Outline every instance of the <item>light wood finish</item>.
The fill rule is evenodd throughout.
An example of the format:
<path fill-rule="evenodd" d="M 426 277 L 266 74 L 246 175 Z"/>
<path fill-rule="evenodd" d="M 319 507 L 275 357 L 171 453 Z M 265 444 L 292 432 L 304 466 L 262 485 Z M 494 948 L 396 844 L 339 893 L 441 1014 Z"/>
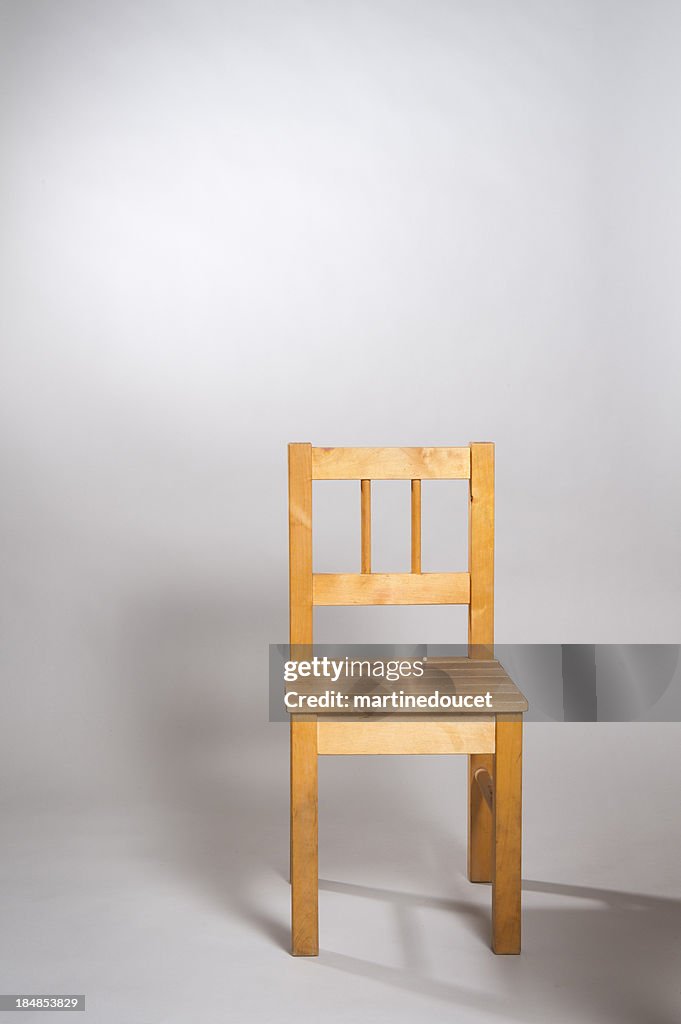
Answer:
<path fill-rule="evenodd" d="M 472 443 L 470 447 L 471 457 L 471 471 L 469 489 L 469 559 L 470 593 L 468 642 L 470 657 L 493 658 L 494 626 L 494 445 L 490 443 Z"/>
<path fill-rule="evenodd" d="M 290 642 L 293 646 L 312 644 L 313 635 L 312 584 L 312 499 L 311 444 L 289 444 L 289 586 Z"/>
<path fill-rule="evenodd" d="M 421 480 L 414 478 L 411 482 L 411 573 L 421 573 Z"/>
<path fill-rule="evenodd" d="M 468 544 L 469 571 L 471 583 L 468 624 L 469 657 L 473 659 L 488 659 L 493 657 L 494 626 L 493 610 L 494 596 L 494 445 L 490 443 L 470 443 L 471 473 L 469 481 Z M 469 759 L 468 780 L 468 877 L 473 882 L 490 882 L 492 877 L 492 814 L 481 795 L 474 777 L 477 769 L 484 766 L 493 776 L 494 757 L 471 755 Z"/>
<path fill-rule="evenodd" d="M 470 585 L 468 573 L 431 573 L 423 574 L 401 573 L 373 574 L 315 574 L 313 578 L 313 604 L 318 606 L 365 605 L 416 605 L 467 604 L 469 599 Z"/>
<path fill-rule="evenodd" d="M 469 756 L 468 777 L 468 812 L 469 826 L 467 871 L 469 880 L 476 883 L 489 883 L 492 879 L 492 855 L 493 823 L 492 810 L 487 804 L 476 780 L 476 773 L 481 770 L 487 771 L 492 779 L 494 774 L 494 746 L 492 751 L 474 753 Z"/>
<path fill-rule="evenodd" d="M 314 480 L 352 479 L 468 479 L 470 475 L 470 447 L 404 448 L 334 448 L 314 447 L 312 451 L 312 470 Z"/>
<path fill-rule="evenodd" d="M 291 725 L 291 835 L 292 953 L 299 956 L 314 956 L 318 954 L 318 787 L 317 724 L 314 717 L 297 716 Z"/>
<path fill-rule="evenodd" d="M 362 478 L 361 483 L 361 573 L 366 574 L 371 573 L 371 480 Z"/>
<path fill-rule="evenodd" d="M 489 712 L 498 713 L 525 712 L 528 705 L 527 700 L 497 660 L 483 661 L 464 658 L 433 657 L 426 661 L 422 676 L 404 675 L 396 682 L 362 672 L 362 668 L 371 660 L 396 661 L 413 659 L 366 659 L 359 656 L 348 672 L 342 671 L 333 684 L 333 688 L 358 700 L 358 704 L 342 711 L 358 720 L 372 710 L 359 704 L 360 695 L 379 697 L 398 691 L 406 697 L 426 698 L 437 691 L 440 697 L 452 697 L 451 708 L 416 707 L 390 708 L 391 715 L 410 716 L 417 720 L 437 713 L 469 717 Z M 286 692 L 306 696 L 321 696 L 329 687 L 329 680 L 323 677 L 305 677 L 286 685 Z M 338 707 L 318 707 L 313 711 L 326 718 L 338 715 Z M 459 707 L 455 705 L 464 699 L 466 704 Z M 312 713 L 313 707 L 305 707 Z"/>
<path fill-rule="evenodd" d="M 492 777 L 488 769 L 484 767 L 479 767 L 474 774 L 475 780 L 488 807 L 492 810 L 493 794 L 493 788 Z"/>
<path fill-rule="evenodd" d="M 495 954 L 518 954 L 521 947 L 521 841 L 522 767 L 522 714 L 496 716 L 493 818 L 493 881 L 492 904 L 492 944 Z"/>
<path fill-rule="evenodd" d="M 315 719 L 296 715 L 291 718 L 290 756 L 291 835 L 290 868 L 292 911 L 292 951 L 294 955 L 318 955 L 318 805 L 317 764 L 317 731 Z M 289 556 L 290 578 L 290 642 L 298 657 L 304 657 L 307 646 L 312 644 L 312 483 L 311 444 L 291 444 L 289 448 Z"/>
<path fill-rule="evenodd" d="M 489 692 L 491 696 L 495 713 L 525 712 L 529 707 L 525 697 L 497 659 L 486 660 L 451 657 L 429 657 L 422 682 L 445 693 L 469 694 L 480 695 Z M 405 693 L 410 692 L 408 679 L 399 684 Z"/>
<path fill-rule="evenodd" d="M 465 448 L 313 448 L 308 444 L 289 445 L 290 565 L 291 638 L 298 658 L 311 645 L 313 604 L 469 604 L 469 659 L 430 659 L 429 673 L 458 694 L 493 692 L 496 710 L 488 714 L 420 712 L 352 717 L 345 715 L 291 715 L 291 857 L 293 953 L 314 956 L 318 951 L 317 759 L 319 754 L 469 753 L 469 823 L 468 870 L 471 881 L 492 881 L 493 948 L 496 953 L 518 953 L 520 948 L 522 717 L 528 703 L 494 659 L 494 445 L 476 442 Z M 357 479 L 361 481 L 362 550 L 360 574 L 316 574 L 312 573 L 312 480 Z M 422 479 L 469 479 L 469 564 L 467 573 L 421 573 L 421 483 Z M 408 479 L 412 481 L 411 574 L 371 574 L 370 479 Z"/>
<path fill-rule="evenodd" d="M 494 716 L 480 717 L 476 720 L 458 722 L 453 717 L 406 721 L 401 717 L 376 720 L 337 720 L 326 718 L 318 722 L 318 751 L 320 755 L 441 754 L 458 754 L 484 750 L 490 751 L 494 750 L 495 734 Z"/>

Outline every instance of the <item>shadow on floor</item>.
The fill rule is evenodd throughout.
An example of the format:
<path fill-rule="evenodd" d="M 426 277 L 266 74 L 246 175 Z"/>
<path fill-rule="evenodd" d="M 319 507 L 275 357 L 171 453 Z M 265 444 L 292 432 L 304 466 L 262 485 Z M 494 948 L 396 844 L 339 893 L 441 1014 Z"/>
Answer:
<path fill-rule="evenodd" d="M 422 951 L 414 957 L 414 931 L 408 917 L 423 907 L 462 914 L 470 921 L 468 930 L 489 945 L 490 916 L 462 900 L 453 900 L 320 879 L 320 890 L 359 898 L 384 901 L 395 908 L 396 928 L 403 942 L 404 967 L 398 968 L 323 949 L 318 962 L 322 965 L 428 997 L 496 1015 L 506 1020 L 545 1021 L 550 1006 L 552 1020 L 617 1022 L 623 1024 L 678 1024 L 681 989 L 678 983 L 678 954 L 681 938 L 681 900 L 586 886 L 523 880 L 523 892 L 554 897 L 545 908 L 536 898 L 523 912 L 523 954 L 518 957 L 497 957 L 489 950 L 489 986 L 485 990 L 427 976 Z M 565 897 L 565 904 L 557 906 L 555 897 Z M 457 974 L 453 949 L 453 975 Z"/>
<path fill-rule="evenodd" d="M 144 823 L 150 857 L 253 931 L 289 953 L 288 893 L 273 908 L 265 881 L 285 872 L 288 853 L 288 762 L 286 726 L 269 723 L 262 685 L 266 659 L 254 659 L 253 651 L 263 649 L 264 636 L 247 632 L 253 616 L 216 598 L 203 603 L 182 601 L 135 616 L 135 633 L 130 639 L 127 697 L 139 738 L 138 768 L 155 810 Z M 404 966 L 394 967 L 325 948 L 308 966 L 358 977 L 505 1020 L 629 1024 L 677 1024 L 681 1018 L 677 959 L 681 936 L 681 900 L 534 880 L 524 881 L 523 954 L 519 957 L 496 957 L 489 950 L 489 910 L 472 900 L 410 893 L 326 879 L 320 883 L 323 892 L 383 902 L 393 908 L 395 932 Z M 343 781 L 345 800 L 335 800 L 336 808 L 352 807 L 353 830 L 339 820 L 333 839 L 341 861 L 353 842 L 371 871 L 395 850 L 397 834 L 374 828 L 376 808 L 400 825 L 399 859 L 411 864 L 444 893 L 451 892 L 453 858 L 464 864 L 466 851 L 451 830 L 427 821 L 418 800 L 405 800 L 389 778 L 369 790 L 361 772 L 349 770 Z M 475 949 L 476 976 L 460 979 L 454 929 L 451 977 L 438 978 L 417 916 L 440 911 L 460 918 Z M 233 694 L 259 695 L 241 699 L 236 714 Z"/>

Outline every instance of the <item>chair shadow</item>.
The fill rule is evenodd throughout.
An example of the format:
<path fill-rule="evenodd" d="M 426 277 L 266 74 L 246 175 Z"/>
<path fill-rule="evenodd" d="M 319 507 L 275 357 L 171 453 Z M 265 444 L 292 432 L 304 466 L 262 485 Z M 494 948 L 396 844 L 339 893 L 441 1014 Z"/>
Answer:
<path fill-rule="evenodd" d="M 488 944 L 489 936 L 489 915 L 479 905 L 466 900 L 428 895 L 334 881 L 319 878 L 319 890 L 389 902 L 395 911 L 400 933 L 403 938 L 405 959 L 414 962 L 417 958 L 415 950 L 407 947 L 412 946 L 410 930 L 406 927 L 406 912 L 418 909 L 433 909 L 458 914 L 466 922 L 467 930 L 483 943 Z"/>
<path fill-rule="evenodd" d="M 139 736 L 139 768 L 156 802 L 146 824 L 152 854 L 161 866 L 199 888 L 210 901 L 279 948 L 289 951 L 288 899 L 283 899 L 279 914 L 273 912 L 262 889 L 280 873 L 287 879 L 287 727 L 267 722 L 266 702 L 244 702 L 235 715 L 224 693 L 257 691 L 267 667 L 252 657 L 268 638 L 245 632 L 254 619 L 249 608 L 236 609 L 218 595 L 199 601 L 183 596 L 134 610 L 134 629 L 129 636 L 128 702 Z M 489 951 L 489 988 L 434 978 L 414 913 L 423 910 L 456 914 L 480 949 L 489 944 L 489 911 L 472 900 L 411 893 L 323 878 L 321 891 L 384 902 L 393 907 L 395 927 L 405 966 L 394 967 L 324 948 L 315 964 L 429 998 L 519 1021 L 546 1021 L 549 1006 L 551 1019 L 615 1021 L 620 1024 L 678 1024 L 679 1015 L 670 994 L 677 968 L 673 957 L 680 938 L 681 900 L 528 879 L 522 885 L 529 897 L 524 908 L 524 954 L 520 957 L 496 957 Z M 456 835 L 432 825 L 428 828 L 429 876 L 449 888 L 454 857 L 462 864 L 466 854 Z M 388 819 L 407 821 L 409 836 L 425 834 L 419 808 L 386 786 L 380 797 Z M 379 863 L 385 847 L 368 848 L 364 837 L 362 849 L 369 863 Z M 414 846 L 401 852 L 407 859 L 424 852 L 413 838 Z M 550 906 L 541 906 L 541 897 L 554 898 Z"/>
<path fill-rule="evenodd" d="M 419 937 L 409 926 L 409 913 L 424 907 L 464 915 L 470 930 L 489 947 L 490 915 L 463 901 L 321 879 L 320 890 L 364 899 L 379 900 L 394 906 L 406 967 L 393 967 L 329 950 L 320 949 L 320 963 L 337 970 L 439 1000 L 486 1011 L 510 1020 L 546 1020 L 548 1007 L 552 1007 L 552 1019 L 557 1019 L 560 1012 L 570 1013 L 575 1020 L 595 1019 L 630 1024 L 678 1024 L 679 1014 L 673 1003 L 677 966 L 674 951 L 681 938 L 681 900 L 625 891 L 524 879 L 522 891 L 584 902 L 587 907 L 524 907 L 524 953 L 519 957 L 496 956 L 490 951 L 490 973 L 494 974 L 499 994 L 427 976 L 421 956 L 414 956 L 414 946 Z M 538 1006 L 535 1015 L 524 999 L 516 1006 L 508 999 L 523 988 Z M 581 1015 L 596 1012 L 593 1018 Z"/>

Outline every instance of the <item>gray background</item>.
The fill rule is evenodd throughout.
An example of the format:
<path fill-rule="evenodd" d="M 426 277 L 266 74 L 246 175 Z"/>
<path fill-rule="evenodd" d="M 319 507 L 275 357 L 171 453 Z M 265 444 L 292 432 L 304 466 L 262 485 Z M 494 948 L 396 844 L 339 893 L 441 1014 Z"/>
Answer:
<path fill-rule="evenodd" d="M 497 443 L 497 640 L 502 643 L 675 643 L 680 619 L 679 328 L 681 10 L 674 2 L 255 2 L 16 2 L 1 3 L 2 133 L 0 446 L 2 461 L 2 696 L 0 774 L 8 834 L 2 988 L 85 991 L 93 1021 L 219 1020 L 267 1018 L 272 998 L 280 1019 L 334 1018 L 371 1003 L 377 1021 L 420 1012 L 436 1021 L 456 1008 L 476 1020 L 508 1018 L 512 978 L 526 977 L 518 1019 L 543 1019 L 531 1000 L 554 999 L 552 1020 L 671 1020 L 668 961 L 679 882 L 664 856 L 680 838 L 664 792 L 678 777 L 678 726 L 530 726 L 528 736 L 526 820 L 530 934 L 521 960 L 491 962 L 483 932 L 456 924 L 471 900 L 487 905 L 488 893 L 463 883 L 463 760 L 325 762 L 322 846 L 326 876 L 321 961 L 301 964 L 286 957 L 286 734 L 267 720 L 267 646 L 287 634 L 286 441 L 347 445 Z M 459 641 L 466 636 L 462 609 L 319 613 L 317 640 Z M 353 569 L 358 559 L 357 491 L 340 484 L 316 489 L 318 568 Z M 465 543 L 465 491 L 454 483 L 426 489 L 424 568 L 461 568 Z M 407 568 L 408 492 L 388 483 L 376 489 L 376 568 Z M 342 886 L 360 882 L 393 889 L 389 921 L 379 900 L 342 900 Z M 597 808 L 590 779 L 606 762 L 621 774 Z M 415 904 L 428 935 L 441 937 L 433 949 L 413 931 L 405 893 L 430 893 Z M 626 947 L 632 892 L 646 892 L 635 941 Z M 578 895 L 545 889 L 558 883 L 595 887 L 597 912 Z M 461 915 L 442 915 L 450 883 L 460 888 Z M 652 794 L 643 778 L 649 752 L 663 778 Z M 605 948 L 618 953 L 596 970 L 585 955 Z M 580 764 L 567 776 L 560 760 L 578 748 Z M 346 846 L 361 825 L 364 843 Z"/>

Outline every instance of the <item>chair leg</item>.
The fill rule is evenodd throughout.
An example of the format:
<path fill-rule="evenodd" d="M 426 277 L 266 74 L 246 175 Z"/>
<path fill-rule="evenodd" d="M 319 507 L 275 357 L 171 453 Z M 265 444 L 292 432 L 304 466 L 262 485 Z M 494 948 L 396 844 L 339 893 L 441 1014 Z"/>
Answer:
<path fill-rule="evenodd" d="M 318 956 L 318 798 L 317 763 L 317 720 L 291 720 L 291 849 L 292 953 L 299 956 Z"/>
<path fill-rule="evenodd" d="M 494 754 L 470 754 L 468 761 L 468 877 L 470 882 L 492 882 L 492 872 L 493 820 L 492 812 L 484 798 L 475 777 L 475 772 L 480 768 L 484 768 L 494 778 Z"/>
<path fill-rule="evenodd" d="M 521 805 L 522 769 L 522 715 L 507 714 L 496 717 L 495 762 L 493 806 L 493 835 L 492 948 L 496 954 L 518 954 L 521 947 Z"/>

